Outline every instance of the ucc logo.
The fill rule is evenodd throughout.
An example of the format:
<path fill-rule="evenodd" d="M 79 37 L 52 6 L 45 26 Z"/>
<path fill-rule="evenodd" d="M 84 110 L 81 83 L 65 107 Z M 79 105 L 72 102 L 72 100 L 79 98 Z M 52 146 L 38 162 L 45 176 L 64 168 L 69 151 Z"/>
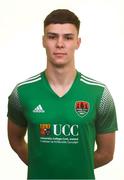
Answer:
<path fill-rule="evenodd" d="M 75 125 L 64 124 L 66 125 L 58 124 L 52 124 L 54 125 L 48 124 L 40 124 L 40 135 L 43 136 L 50 136 L 51 134 L 55 134 L 54 135 L 59 137 L 59 136 L 63 135 L 67 137 L 71 136 L 76 137 L 79 135 L 78 130 L 78 125 L 74 124 Z"/>
<path fill-rule="evenodd" d="M 54 135 L 59 136 L 62 134 L 65 136 L 70 136 L 70 135 L 74 136 L 78 136 L 78 125 L 72 125 L 72 126 L 68 124 L 63 125 L 61 124 L 57 124 L 53 125 L 54 129 L 53 127 L 54 131 L 54 133 L 53 131 Z"/>

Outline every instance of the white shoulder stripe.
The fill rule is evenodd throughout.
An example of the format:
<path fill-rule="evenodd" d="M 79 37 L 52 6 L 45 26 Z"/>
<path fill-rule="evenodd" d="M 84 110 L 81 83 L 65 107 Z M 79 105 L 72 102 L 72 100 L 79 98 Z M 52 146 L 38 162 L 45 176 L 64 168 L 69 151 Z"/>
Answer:
<path fill-rule="evenodd" d="M 81 79 L 79 80 L 87 84 L 98 86 L 104 87 L 105 89 L 105 85 L 97 83 L 97 81 L 90 82 L 83 79 Z"/>
<path fill-rule="evenodd" d="M 23 85 L 28 84 L 41 80 L 41 77 L 38 78 L 33 80 L 23 82 L 18 85 L 18 87 L 22 86 Z"/>
<path fill-rule="evenodd" d="M 91 82 L 95 82 L 98 83 L 98 81 L 91 79 L 81 74 L 81 76 L 82 78 Z"/>
<path fill-rule="evenodd" d="M 27 79 L 27 81 L 30 80 L 35 79 L 41 76 L 41 74 L 37 74 L 39 75 L 36 75 Z"/>

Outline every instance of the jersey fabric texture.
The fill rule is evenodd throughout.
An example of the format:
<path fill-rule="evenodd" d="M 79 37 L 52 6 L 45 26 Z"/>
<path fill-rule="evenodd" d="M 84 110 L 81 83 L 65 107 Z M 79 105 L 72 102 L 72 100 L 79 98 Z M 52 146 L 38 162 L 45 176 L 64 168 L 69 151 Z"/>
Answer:
<path fill-rule="evenodd" d="M 27 127 L 28 131 L 28 179 L 95 179 L 94 170 L 94 147 L 96 136 L 96 134 L 109 133 L 113 132 L 117 130 L 117 124 L 115 108 L 111 95 L 105 85 L 100 83 L 85 76 L 78 72 L 74 81 L 70 89 L 60 98 L 52 89 L 49 84 L 45 75 L 45 70 L 43 72 L 17 85 L 9 97 L 8 108 L 8 115 L 9 119 L 19 126 L 22 127 Z"/>

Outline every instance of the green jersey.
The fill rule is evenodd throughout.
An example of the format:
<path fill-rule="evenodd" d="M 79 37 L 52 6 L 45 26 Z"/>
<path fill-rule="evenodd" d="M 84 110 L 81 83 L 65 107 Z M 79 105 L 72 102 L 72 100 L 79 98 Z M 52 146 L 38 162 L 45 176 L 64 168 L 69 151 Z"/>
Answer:
<path fill-rule="evenodd" d="M 94 172 L 94 147 L 96 136 L 96 134 L 113 132 L 117 130 L 117 125 L 115 107 L 111 96 L 106 86 L 85 76 L 78 72 L 74 81 L 70 89 L 61 97 L 59 96 L 53 91 L 48 82 L 44 71 L 38 75 L 31 78 L 17 85 L 9 97 L 8 110 L 8 117 L 16 124 L 23 127 L 27 127 L 28 131 L 28 179 L 95 179 Z"/>

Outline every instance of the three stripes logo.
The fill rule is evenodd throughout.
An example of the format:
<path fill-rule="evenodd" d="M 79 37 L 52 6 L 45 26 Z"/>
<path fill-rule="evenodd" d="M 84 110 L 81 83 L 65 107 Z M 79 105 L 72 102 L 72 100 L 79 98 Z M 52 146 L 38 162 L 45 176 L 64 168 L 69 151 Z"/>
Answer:
<path fill-rule="evenodd" d="M 76 101 L 75 106 L 75 110 L 77 114 L 81 117 L 83 117 L 88 114 L 90 106 L 88 102 L 84 101 Z"/>
<path fill-rule="evenodd" d="M 33 111 L 33 113 L 44 113 L 45 112 L 41 105 L 39 104 Z"/>

